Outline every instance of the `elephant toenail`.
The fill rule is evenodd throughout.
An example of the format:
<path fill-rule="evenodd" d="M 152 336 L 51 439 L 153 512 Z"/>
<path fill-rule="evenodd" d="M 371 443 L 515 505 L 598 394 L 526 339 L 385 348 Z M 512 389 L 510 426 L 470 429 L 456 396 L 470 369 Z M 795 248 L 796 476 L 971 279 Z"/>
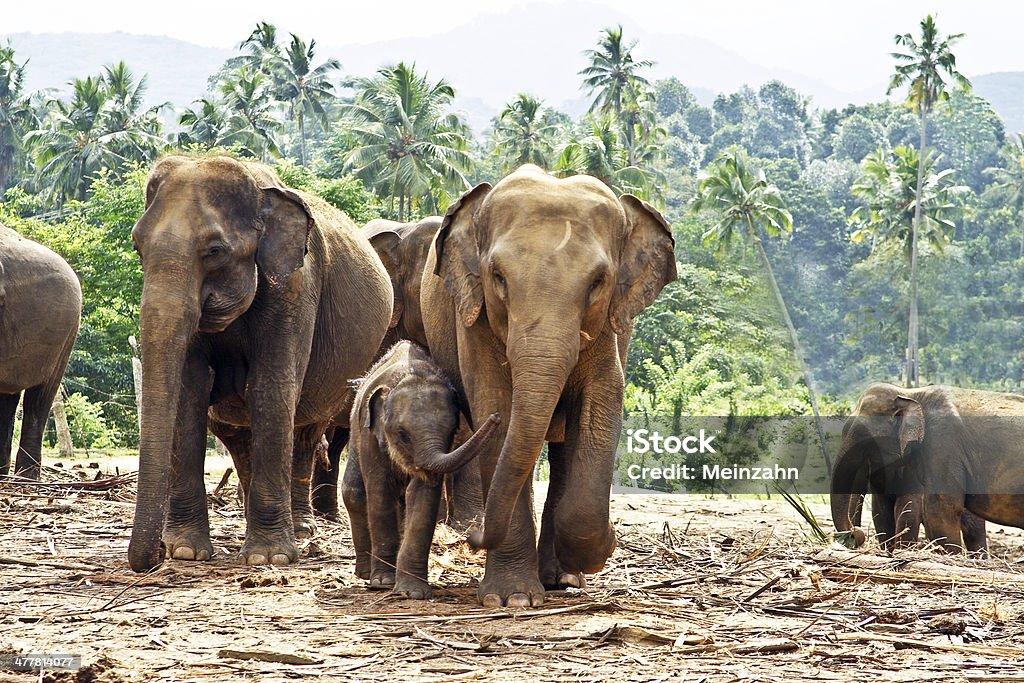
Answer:
<path fill-rule="evenodd" d="M 287 555 L 278 553 L 279 554 L 274 554 L 271 558 L 271 564 L 278 565 L 286 565 L 290 563 L 290 559 Z"/>
<path fill-rule="evenodd" d="M 249 555 L 247 559 L 247 564 L 252 565 L 260 565 L 267 564 L 267 560 L 266 556 L 260 553 L 254 553 Z"/>
<path fill-rule="evenodd" d="M 199 551 L 196 559 L 200 561 L 206 561 L 210 559 L 210 555 L 208 551 L 204 549 Z"/>
<path fill-rule="evenodd" d="M 481 602 L 484 607 L 493 608 L 497 608 L 502 606 L 502 601 L 500 596 L 496 594 L 485 594 Z"/>
<path fill-rule="evenodd" d="M 186 560 L 195 560 L 195 553 L 192 548 L 185 546 L 180 546 L 174 549 L 172 556 L 173 559 Z"/>
<path fill-rule="evenodd" d="M 531 601 L 528 595 L 521 593 L 514 593 L 508 597 L 506 605 L 511 608 L 523 608 L 531 606 Z"/>

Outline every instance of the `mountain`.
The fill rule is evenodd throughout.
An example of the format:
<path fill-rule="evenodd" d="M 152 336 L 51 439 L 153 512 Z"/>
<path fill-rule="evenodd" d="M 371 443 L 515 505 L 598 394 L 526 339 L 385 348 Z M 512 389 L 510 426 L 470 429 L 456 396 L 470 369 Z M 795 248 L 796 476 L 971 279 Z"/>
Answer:
<path fill-rule="evenodd" d="M 205 47 L 163 36 L 138 35 L 117 32 L 113 33 L 19 33 L 6 36 L 14 47 L 19 60 L 29 59 L 26 75 L 28 91 L 49 88 L 65 90 L 71 78 L 99 73 L 102 67 L 123 59 L 137 75 L 147 74 L 149 84 L 147 104 L 151 105 L 169 101 L 179 106 L 186 106 L 206 91 L 208 77 L 218 69 L 231 54 L 231 50 Z"/>
<path fill-rule="evenodd" d="M 1001 72 L 972 77 L 973 90 L 976 94 L 988 100 L 1003 120 L 1008 133 L 1024 132 L 1024 72 Z"/>

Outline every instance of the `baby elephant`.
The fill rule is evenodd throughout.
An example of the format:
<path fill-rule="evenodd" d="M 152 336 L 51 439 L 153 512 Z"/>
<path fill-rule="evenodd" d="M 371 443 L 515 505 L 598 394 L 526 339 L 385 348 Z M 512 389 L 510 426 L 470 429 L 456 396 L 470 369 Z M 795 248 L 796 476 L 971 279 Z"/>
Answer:
<path fill-rule="evenodd" d="M 393 587 L 395 593 L 414 599 L 427 599 L 432 595 L 427 579 L 427 565 L 441 494 L 443 477 L 475 458 L 495 433 L 499 418 L 493 414 L 460 446 L 451 451 L 453 444 L 470 431 L 459 420 L 468 421 L 460 407 L 455 389 L 424 348 L 409 341 L 401 341 L 387 351 L 359 384 L 351 414 L 350 457 L 356 458 L 365 484 L 368 529 L 360 526 L 357 512 L 350 509 L 358 575 L 369 578 L 371 590 Z M 404 506 L 404 531 L 399 534 L 399 524 Z"/>

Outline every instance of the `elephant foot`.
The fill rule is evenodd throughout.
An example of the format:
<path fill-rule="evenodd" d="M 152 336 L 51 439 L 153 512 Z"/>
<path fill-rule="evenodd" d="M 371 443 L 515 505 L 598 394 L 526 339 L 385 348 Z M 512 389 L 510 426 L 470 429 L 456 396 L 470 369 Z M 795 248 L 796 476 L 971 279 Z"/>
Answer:
<path fill-rule="evenodd" d="M 510 569 L 487 572 L 478 589 L 478 598 L 482 606 L 493 608 L 501 607 L 518 608 L 538 607 L 544 604 L 544 588 L 535 571 Z"/>
<path fill-rule="evenodd" d="M 394 593 L 405 598 L 417 600 L 426 600 L 432 597 L 432 590 L 427 581 L 419 577 L 403 573 L 397 578 L 394 588 Z"/>
<path fill-rule="evenodd" d="M 586 584 L 582 573 L 577 573 L 564 571 L 554 557 L 541 559 L 539 577 L 546 590 L 564 590 L 568 588 L 583 589 Z"/>
<path fill-rule="evenodd" d="M 193 528 L 180 528 L 176 529 L 165 529 L 162 540 L 166 550 L 166 556 L 172 559 L 194 561 L 208 561 L 212 558 L 214 550 L 207 529 Z"/>
<path fill-rule="evenodd" d="M 311 510 L 293 510 L 292 514 L 295 538 L 299 540 L 311 538 L 315 534 L 317 529 L 314 516 Z"/>
<path fill-rule="evenodd" d="M 247 539 L 240 552 L 241 563 L 248 565 L 286 565 L 296 562 L 298 558 L 298 548 L 292 539 L 284 538 L 270 540 L 262 539 Z"/>
<path fill-rule="evenodd" d="M 361 553 L 357 549 L 354 573 L 359 579 L 369 580 L 371 576 L 371 558 L 369 553 Z"/>
<path fill-rule="evenodd" d="M 391 589 L 397 584 L 394 570 L 377 570 L 370 575 L 369 582 L 367 586 L 369 590 L 382 590 Z"/>
<path fill-rule="evenodd" d="M 616 540 L 614 531 L 610 524 L 602 534 L 590 536 L 584 536 L 562 533 L 556 529 L 554 543 L 554 548 L 558 563 L 564 572 L 573 574 L 590 573 L 597 573 L 603 569 L 606 561 L 612 554 L 616 546 Z"/>

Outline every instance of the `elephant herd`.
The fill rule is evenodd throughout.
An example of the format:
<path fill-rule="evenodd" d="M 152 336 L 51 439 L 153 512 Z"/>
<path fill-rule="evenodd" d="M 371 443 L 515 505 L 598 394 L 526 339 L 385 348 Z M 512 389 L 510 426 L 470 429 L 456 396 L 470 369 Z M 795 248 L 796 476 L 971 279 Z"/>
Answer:
<path fill-rule="evenodd" d="M 314 510 L 336 513 L 339 454 L 348 441 L 351 453 L 340 489 L 352 522 L 358 575 L 410 597 L 427 598 L 426 561 L 443 490 L 449 514 L 475 519 L 469 542 L 488 553 L 478 593 L 482 605 L 531 606 L 543 603 L 545 587 L 582 586 L 582 574 L 599 570 L 616 545 L 607 507 L 624 393 L 623 366 L 634 319 L 677 274 L 669 224 L 654 208 L 628 194 L 618 198 L 600 181 L 584 176 L 558 179 L 528 164 L 494 185 L 480 184 L 453 203 L 444 216 L 406 225 L 376 220 L 360 231 L 348 217 L 318 197 L 286 187 L 268 166 L 221 156 L 167 156 L 156 163 L 146 183 L 145 210 L 130 235 L 144 271 L 140 318 L 142 378 L 138 489 L 128 557 L 132 570 L 148 571 L 167 558 L 202 561 L 213 556 L 203 474 L 208 430 L 226 444 L 238 473 L 247 525 L 240 559 L 250 565 L 295 563 L 298 538 L 314 533 Z M 25 389 L 25 421 L 16 474 L 38 476 L 41 429 L 74 340 L 81 308 L 77 279 L 59 257 L 5 229 L 0 235 L 0 341 L 0 406 L 7 434 L 19 392 Z M 537 541 L 529 477 L 546 443 L 551 462 L 551 481 Z M 19 250 L 36 259 L 36 274 L 27 274 Z"/>
<path fill-rule="evenodd" d="M 249 565 L 288 564 L 298 560 L 297 540 L 315 532 L 314 512 L 334 516 L 339 492 L 351 519 L 357 574 L 375 588 L 389 588 L 409 598 L 428 598 L 427 558 L 439 508 L 468 526 L 471 545 L 488 551 L 477 598 L 486 606 L 528 607 L 543 604 L 545 589 L 583 586 L 583 574 L 599 571 L 617 544 L 609 516 L 609 497 L 623 406 L 625 360 L 635 319 L 677 275 L 672 232 L 660 213 L 632 195 L 614 196 L 604 184 L 585 175 L 559 179 L 527 164 L 495 184 L 480 183 L 453 203 L 444 215 L 405 225 L 379 219 L 359 230 L 348 217 L 316 196 L 289 188 L 265 165 L 221 156 L 168 156 L 155 163 L 146 185 L 145 210 L 130 235 L 144 271 L 140 319 L 142 379 L 138 493 L 127 560 L 134 571 L 148 571 L 167 558 L 202 561 L 213 557 L 203 471 L 208 430 L 226 444 L 238 473 L 247 524 L 240 559 Z M 1024 397 L 937 388 L 910 391 L 877 384 L 864 395 L 847 425 L 833 481 L 832 505 L 837 527 L 860 541 L 861 498 L 870 489 L 876 530 L 884 543 L 914 539 L 922 518 L 929 537 L 984 548 L 984 519 L 1024 527 L 1021 496 L 985 494 L 986 486 L 1024 480 L 1024 428 L 1001 422 L 993 435 L 966 415 L 1024 415 Z M 18 395 L 24 391 L 24 420 L 14 473 L 37 478 L 43 427 L 77 333 L 82 301 L 77 279 L 64 261 L 46 249 L 0 226 L 0 472 L 7 472 Z M 546 444 L 552 474 L 537 535 L 530 474 Z M 959 482 L 937 494 L 920 480 Z M 350 454 L 339 486 L 340 454 L 347 444 Z"/>

